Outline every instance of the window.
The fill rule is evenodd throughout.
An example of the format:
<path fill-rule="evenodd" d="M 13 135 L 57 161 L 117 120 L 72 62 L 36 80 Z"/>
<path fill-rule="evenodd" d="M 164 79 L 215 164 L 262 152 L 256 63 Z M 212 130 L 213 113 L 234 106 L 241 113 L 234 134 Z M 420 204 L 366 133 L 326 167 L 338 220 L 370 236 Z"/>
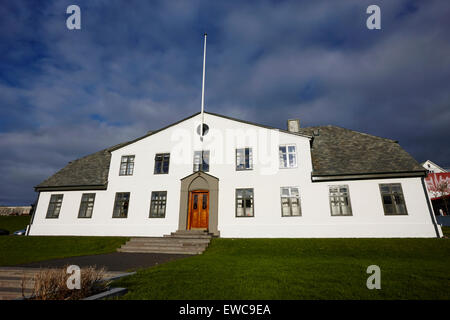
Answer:
<path fill-rule="evenodd" d="M 210 153 L 209 150 L 205 150 L 207 151 L 196 151 L 194 152 L 193 169 L 194 172 L 201 171 L 205 172 L 209 172 L 209 157 Z"/>
<path fill-rule="evenodd" d="M 151 199 L 150 212 L 149 217 L 152 218 L 163 218 L 165 217 L 166 205 L 167 192 L 165 191 L 156 191 L 151 193 Z"/>
<path fill-rule="evenodd" d="M 386 215 L 406 215 L 407 211 L 405 203 L 402 189 L 401 184 L 379 184 L 385 216 Z"/>
<path fill-rule="evenodd" d="M 51 196 L 48 209 L 46 216 L 46 218 L 58 218 L 59 216 L 60 211 L 62 203 L 63 197 L 63 195 L 62 194 L 58 194 L 56 195 L 51 195 Z"/>
<path fill-rule="evenodd" d="M 254 215 L 254 206 L 253 193 L 253 189 L 236 189 L 236 217 L 253 217 Z"/>
<path fill-rule="evenodd" d="M 92 216 L 93 209 L 95 198 L 96 193 L 84 193 L 82 196 L 79 211 L 78 218 L 91 218 Z"/>
<path fill-rule="evenodd" d="M 350 201 L 348 185 L 335 185 L 333 186 L 329 186 L 329 194 L 330 200 L 331 216 L 339 216 L 352 215 L 351 205 Z"/>
<path fill-rule="evenodd" d="M 154 174 L 168 174 L 169 170 L 169 168 L 170 154 L 168 153 L 164 154 L 156 154 L 155 159 L 155 163 Z"/>
<path fill-rule="evenodd" d="M 297 187 L 282 187 L 281 190 L 281 205 L 282 215 L 283 217 L 288 216 L 301 216 L 300 198 L 299 193 L 299 188 Z"/>
<path fill-rule="evenodd" d="M 127 156 L 122 156 L 121 161 L 120 170 L 119 175 L 133 175 L 134 165 L 134 160 L 135 156 L 134 155 L 131 155 Z"/>
<path fill-rule="evenodd" d="M 280 167 L 281 168 L 292 168 L 297 167 L 296 145 L 281 145 L 283 146 L 279 146 Z"/>
<path fill-rule="evenodd" d="M 200 123 L 200 125 L 198 125 L 197 130 L 198 135 L 203 136 L 204 136 L 209 132 L 209 126 L 207 124 L 203 124 L 203 127 Z M 202 131 L 202 126 L 203 128 L 203 135 L 202 134 L 201 129 Z"/>
<path fill-rule="evenodd" d="M 242 148 L 240 149 L 236 149 L 236 170 L 252 170 L 253 168 L 253 163 L 252 148 Z"/>
<path fill-rule="evenodd" d="M 113 214 L 113 218 L 127 218 L 127 216 L 129 204 L 130 193 L 116 193 L 115 203 L 114 205 Z"/>

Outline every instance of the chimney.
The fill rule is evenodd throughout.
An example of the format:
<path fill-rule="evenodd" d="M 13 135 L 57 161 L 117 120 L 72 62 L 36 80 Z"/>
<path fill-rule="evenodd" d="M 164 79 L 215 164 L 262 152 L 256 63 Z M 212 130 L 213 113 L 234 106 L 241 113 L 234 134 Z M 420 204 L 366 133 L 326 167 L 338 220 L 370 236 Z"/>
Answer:
<path fill-rule="evenodd" d="M 299 133 L 300 129 L 300 120 L 298 119 L 289 119 L 287 122 L 287 130 L 290 132 L 295 133 Z"/>

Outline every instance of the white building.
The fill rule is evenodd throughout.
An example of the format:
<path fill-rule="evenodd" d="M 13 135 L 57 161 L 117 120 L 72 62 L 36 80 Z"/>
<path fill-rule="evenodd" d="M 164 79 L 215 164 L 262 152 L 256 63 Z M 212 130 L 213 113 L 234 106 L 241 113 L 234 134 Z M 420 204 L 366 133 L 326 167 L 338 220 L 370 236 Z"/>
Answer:
<path fill-rule="evenodd" d="M 443 235 L 434 219 L 424 184 L 425 170 L 395 141 L 333 126 L 300 128 L 298 122 L 290 121 L 287 131 L 247 122 L 211 113 L 204 113 L 205 134 L 200 140 L 201 114 L 197 113 L 176 123 L 129 142 L 123 143 L 74 161 L 36 187 L 39 194 L 36 210 L 29 229 L 29 235 L 163 236 L 177 230 L 206 229 L 211 233 L 223 237 L 435 237 Z"/>
<path fill-rule="evenodd" d="M 430 160 L 424 161 L 421 165 L 426 169 L 428 173 L 446 173 L 447 171 Z"/>

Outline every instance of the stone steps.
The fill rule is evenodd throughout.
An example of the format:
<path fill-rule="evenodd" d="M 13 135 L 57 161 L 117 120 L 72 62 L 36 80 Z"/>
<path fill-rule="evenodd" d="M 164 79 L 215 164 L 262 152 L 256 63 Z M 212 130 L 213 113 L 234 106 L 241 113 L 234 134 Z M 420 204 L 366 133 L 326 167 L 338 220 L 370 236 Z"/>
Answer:
<path fill-rule="evenodd" d="M 9 280 L 0 280 L 0 287 L 1 289 L 8 288 L 22 288 L 22 279 L 17 280 L 15 279 L 11 279 Z M 27 289 L 32 289 L 34 286 L 34 281 L 31 280 L 33 279 L 26 279 L 24 283 L 24 288 Z"/>
<path fill-rule="evenodd" d="M 185 238 L 167 237 L 162 237 L 160 238 L 132 238 L 127 242 L 130 243 L 134 243 L 138 244 L 143 243 L 150 243 L 148 242 L 154 243 L 169 244 L 186 243 L 188 242 L 194 244 L 206 244 L 210 242 L 209 238 L 200 239 L 196 238 Z M 189 239 L 189 241 L 185 240 Z"/>
<path fill-rule="evenodd" d="M 15 299 L 22 298 L 22 281 L 24 278 L 24 292 L 25 296 L 29 296 L 31 294 L 34 284 L 33 277 L 38 273 L 47 269 L 30 268 L 2 267 L 0 267 L 0 300 L 11 300 Z M 123 274 L 123 272 L 116 272 L 107 271 L 105 274 L 105 278 L 111 278 Z"/>
<path fill-rule="evenodd" d="M 208 246 L 212 237 L 213 236 L 202 230 L 184 230 L 182 231 L 173 232 L 169 235 L 165 235 L 162 237 L 146 237 L 132 238 L 125 244 L 121 246 L 118 250 L 120 252 L 147 253 L 187 254 L 200 254 L 204 252 Z"/>
<path fill-rule="evenodd" d="M 155 253 L 170 254 L 191 255 L 195 255 L 203 253 L 204 250 L 199 251 L 191 250 L 170 250 L 158 248 L 127 248 L 123 249 L 118 249 L 118 252 L 135 253 Z"/>
<path fill-rule="evenodd" d="M 192 234 L 194 235 L 184 234 L 173 234 L 169 235 L 164 235 L 164 237 L 171 238 L 191 239 L 211 239 L 212 236 L 210 235 L 200 235 Z"/>

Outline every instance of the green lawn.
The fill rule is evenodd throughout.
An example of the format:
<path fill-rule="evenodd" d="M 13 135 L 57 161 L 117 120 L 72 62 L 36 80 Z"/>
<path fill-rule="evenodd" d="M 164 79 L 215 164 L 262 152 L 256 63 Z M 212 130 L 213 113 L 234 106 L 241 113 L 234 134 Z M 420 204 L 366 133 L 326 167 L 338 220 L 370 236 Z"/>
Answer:
<path fill-rule="evenodd" d="M 9 231 L 11 234 L 16 231 L 23 229 L 29 224 L 31 216 L 27 215 L 22 215 L 24 216 L 1 216 L 0 219 L 0 229 L 4 229 Z"/>
<path fill-rule="evenodd" d="M 114 283 L 114 286 L 122 286 L 129 289 L 129 293 L 120 299 L 450 299 L 450 241 L 446 239 L 214 239 L 204 254 L 186 258 L 139 271 L 136 275 L 124 278 Z M 367 267 L 374 264 L 381 268 L 381 290 L 370 290 L 366 288 Z"/>
<path fill-rule="evenodd" d="M 0 236 L 0 266 L 9 266 L 13 265 L 67 257 L 114 252 L 119 247 L 126 242 L 128 238 L 120 237 L 74 237 L 52 236 L 16 236 L 11 235 L 7 236 Z M 2 216 L 0 219 L 0 229 L 5 229 L 13 232 L 24 228 L 29 224 L 30 216 Z"/>
<path fill-rule="evenodd" d="M 0 236 L 0 266 L 9 266 L 17 264 L 29 263 L 39 261 L 76 256 L 114 252 L 119 247 L 126 242 L 127 238 L 113 237 L 74 237 L 52 236 Z"/>
<path fill-rule="evenodd" d="M 450 227 L 441 227 L 443 232 L 444 236 L 450 237 Z"/>

